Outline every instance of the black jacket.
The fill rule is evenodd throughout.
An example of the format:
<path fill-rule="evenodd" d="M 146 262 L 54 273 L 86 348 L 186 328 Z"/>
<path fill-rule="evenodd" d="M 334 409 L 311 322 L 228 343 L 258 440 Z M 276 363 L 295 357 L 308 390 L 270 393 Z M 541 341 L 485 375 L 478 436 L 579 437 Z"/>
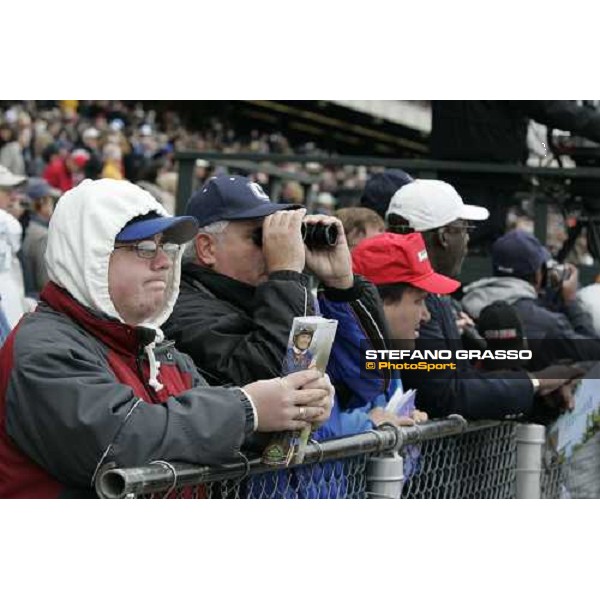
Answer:
<path fill-rule="evenodd" d="M 168 337 L 174 340 L 178 348 L 192 357 L 199 370 L 209 383 L 243 385 L 256 380 L 280 376 L 294 317 L 314 314 L 314 302 L 308 286 L 308 277 L 288 270 L 272 273 L 267 281 L 254 287 L 194 264 L 185 264 L 182 270 L 180 294 L 171 316 L 163 328 Z M 322 293 L 332 302 L 347 302 L 366 338 L 370 339 L 373 347 L 384 348 L 385 324 L 379 297 L 373 285 L 358 276 L 352 289 L 346 291 L 325 289 Z M 390 378 L 383 383 L 385 388 Z"/>
<path fill-rule="evenodd" d="M 282 271 L 271 274 L 267 282 L 255 287 L 193 264 L 184 264 L 182 271 L 180 293 L 171 316 L 162 328 L 167 336 L 175 341 L 178 348 L 192 357 L 199 370 L 211 385 L 219 385 L 238 382 L 242 385 L 261 379 L 267 379 L 280 376 L 293 318 L 297 316 L 314 315 L 314 310 L 306 276 L 292 271 Z"/>
<path fill-rule="evenodd" d="M 529 118 L 550 127 L 568 131 L 600 143 L 600 113 L 590 107 L 579 106 L 574 101 L 488 101 L 470 100 L 468 101 L 432 101 L 432 129 L 430 145 L 431 156 L 436 159 L 520 164 L 526 161 L 528 153 L 526 139 Z"/>
<path fill-rule="evenodd" d="M 526 374 L 504 373 L 482 374 L 476 370 L 465 360 L 457 360 L 457 371 L 448 372 L 446 377 L 435 377 L 424 371 L 403 371 L 402 380 L 405 389 L 413 388 L 417 390 L 417 408 L 428 412 L 431 417 L 440 418 L 452 414 L 459 414 L 468 419 L 498 419 L 509 416 L 526 415 L 532 411 L 534 395 L 532 383 Z M 430 294 L 426 301 L 432 319 L 420 327 L 420 335 L 416 343 L 416 349 L 458 350 L 463 348 L 449 296 L 438 296 Z"/>

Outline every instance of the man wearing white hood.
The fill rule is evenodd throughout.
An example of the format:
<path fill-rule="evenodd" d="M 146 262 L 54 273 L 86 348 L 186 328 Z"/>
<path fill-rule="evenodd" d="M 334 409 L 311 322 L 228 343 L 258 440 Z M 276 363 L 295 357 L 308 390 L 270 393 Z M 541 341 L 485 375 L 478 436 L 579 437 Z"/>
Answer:
<path fill-rule="evenodd" d="M 324 422 L 330 414 L 333 390 L 328 380 L 314 371 L 299 372 L 285 378 L 259 381 L 240 388 L 208 387 L 191 360 L 165 341 L 160 326 L 169 317 L 178 294 L 182 244 L 194 237 L 198 228 L 193 217 L 170 217 L 151 195 L 129 182 L 111 180 L 85 181 L 62 197 L 50 223 L 46 259 L 50 281 L 42 291 L 37 312 L 27 315 L 11 334 L 0 352 L 0 497 L 43 497 L 94 496 L 93 487 L 98 470 L 108 462 L 124 467 L 147 464 L 153 460 L 175 460 L 201 464 L 223 463 L 238 457 L 242 445 L 254 431 L 284 431 Z"/>

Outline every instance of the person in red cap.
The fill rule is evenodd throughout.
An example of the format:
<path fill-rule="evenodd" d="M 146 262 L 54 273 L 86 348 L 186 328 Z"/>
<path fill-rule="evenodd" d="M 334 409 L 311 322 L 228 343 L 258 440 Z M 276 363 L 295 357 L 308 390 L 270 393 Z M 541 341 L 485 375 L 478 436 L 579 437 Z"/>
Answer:
<path fill-rule="evenodd" d="M 383 301 L 384 310 L 393 338 L 402 342 L 412 350 L 421 323 L 429 321 L 430 315 L 424 303 L 428 293 L 448 294 L 454 292 L 461 285 L 458 281 L 434 272 L 421 234 L 398 235 L 393 233 L 384 233 L 365 240 L 356 247 L 352 255 L 354 272 L 363 276 L 376 285 Z"/>
<path fill-rule="evenodd" d="M 399 235 L 392 233 L 384 233 L 364 240 L 355 248 L 352 255 L 354 272 L 363 276 L 376 285 L 382 299 L 384 311 L 394 343 L 408 350 L 414 349 L 421 323 L 429 321 L 430 316 L 425 304 L 425 299 L 429 293 L 449 294 L 455 291 L 461 285 L 458 281 L 434 272 L 428 257 L 423 237 L 418 233 Z M 415 422 L 427 420 L 427 414 L 414 409 L 414 403 L 409 403 L 401 414 Z M 396 393 L 403 393 L 401 380 L 397 378 L 391 387 L 388 396 L 381 398 L 379 410 L 384 411 L 383 404 Z"/>
<path fill-rule="evenodd" d="M 65 156 L 56 155 L 47 166 L 42 175 L 45 180 L 53 187 L 58 189 L 62 192 L 66 192 L 82 181 L 84 174 L 84 169 L 90 157 L 89 153 L 82 149 L 77 149 Z"/>

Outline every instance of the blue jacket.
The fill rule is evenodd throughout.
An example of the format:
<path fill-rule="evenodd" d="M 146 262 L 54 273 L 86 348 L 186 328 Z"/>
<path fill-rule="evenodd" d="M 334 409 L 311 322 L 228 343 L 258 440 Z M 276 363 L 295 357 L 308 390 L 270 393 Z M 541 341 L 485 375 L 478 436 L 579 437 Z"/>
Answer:
<path fill-rule="evenodd" d="M 337 331 L 327 371 L 337 392 L 337 400 L 331 417 L 318 433 L 320 439 L 350 435 L 372 429 L 373 425 L 367 413 L 376 406 L 380 406 L 382 401 L 381 396 L 389 392 L 390 378 L 388 371 L 372 372 L 368 378 L 360 373 L 364 349 L 386 349 L 386 326 L 378 294 L 374 287 L 364 279 L 356 277 L 354 287 L 346 293 L 336 290 L 323 290 L 318 295 L 318 306 L 322 316 L 338 320 Z"/>
<path fill-rule="evenodd" d="M 311 436 L 314 440 L 319 441 L 361 433 L 374 427 L 368 415 L 369 411 L 376 406 L 385 406 L 390 386 L 390 379 L 382 373 L 372 378 L 361 377 L 361 341 L 370 348 L 382 349 L 385 342 L 384 324 L 378 301 L 378 296 L 373 287 L 364 280 L 357 278 L 353 289 L 347 292 L 324 290 L 319 293 L 316 307 L 323 317 L 338 320 L 337 330 L 328 365 L 327 372 L 336 390 L 335 403 L 329 420 Z M 264 497 L 285 499 L 344 498 L 348 496 L 348 475 L 345 471 L 347 462 L 339 460 L 316 464 L 310 467 L 298 466 L 287 472 L 277 471 L 253 477 L 247 484 L 245 493 L 248 498 Z"/>

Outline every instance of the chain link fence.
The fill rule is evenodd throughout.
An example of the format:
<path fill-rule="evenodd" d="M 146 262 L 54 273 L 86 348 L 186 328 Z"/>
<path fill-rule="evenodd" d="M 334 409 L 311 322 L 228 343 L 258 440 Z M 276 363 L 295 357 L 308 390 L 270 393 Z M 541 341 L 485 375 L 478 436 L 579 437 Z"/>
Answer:
<path fill-rule="evenodd" d="M 209 481 L 204 484 L 170 487 L 163 491 L 148 493 L 129 493 L 124 497 L 149 499 L 158 498 L 195 499 L 305 499 L 312 498 L 335 499 L 358 499 L 365 498 L 367 494 L 367 485 L 366 472 L 367 454 L 336 461 L 328 461 L 305 467 L 299 467 L 250 476 L 241 480 L 237 479 L 214 481 Z"/>
<path fill-rule="evenodd" d="M 543 467 L 541 481 L 541 497 L 545 499 L 553 499 L 560 498 L 564 493 L 566 482 L 566 465 L 559 457 L 548 453 L 543 457 Z"/>
<path fill-rule="evenodd" d="M 286 468 L 267 467 L 258 457 L 250 459 L 241 454 L 239 462 L 211 467 L 156 461 L 147 466 L 125 469 L 105 467 L 96 480 L 96 490 L 100 498 L 278 499 L 326 498 L 331 499 L 395 498 L 411 499 L 456 498 L 494 498 L 503 499 L 520 497 L 557 498 L 563 495 L 564 469 L 561 463 L 542 460 L 543 427 L 512 422 L 490 422 L 468 423 L 458 415 L 417 426 L 398 429 L 391 426 L 375 431 L 309 445 L 303 465 Z"/>
<path fill-rule="evenodd" d="M 566 498 L 595 499 L 600 498 L 600 432 L 597 432 L 584 443 L 578 446 L 576 450 L 568 457 L 560 457 L 548 450 L 544 457 L 544 466 L 541 489 L 543 498 Z"/>
<path fill-rule="evenodd" d="M 406 473 L 407 477 L 402 490 L 402 497 L 412 499 L 461 498 L 515 498 L 516 468 L 516 451 L 517 447 L 515 423 L 501 423 L 490 427 L 474 431 L 468 431 L 463 434 L 424 442 L 418 446 L 410 446 L 403 451 L 405 463 L 411 466 L 415 473 Z"/>

